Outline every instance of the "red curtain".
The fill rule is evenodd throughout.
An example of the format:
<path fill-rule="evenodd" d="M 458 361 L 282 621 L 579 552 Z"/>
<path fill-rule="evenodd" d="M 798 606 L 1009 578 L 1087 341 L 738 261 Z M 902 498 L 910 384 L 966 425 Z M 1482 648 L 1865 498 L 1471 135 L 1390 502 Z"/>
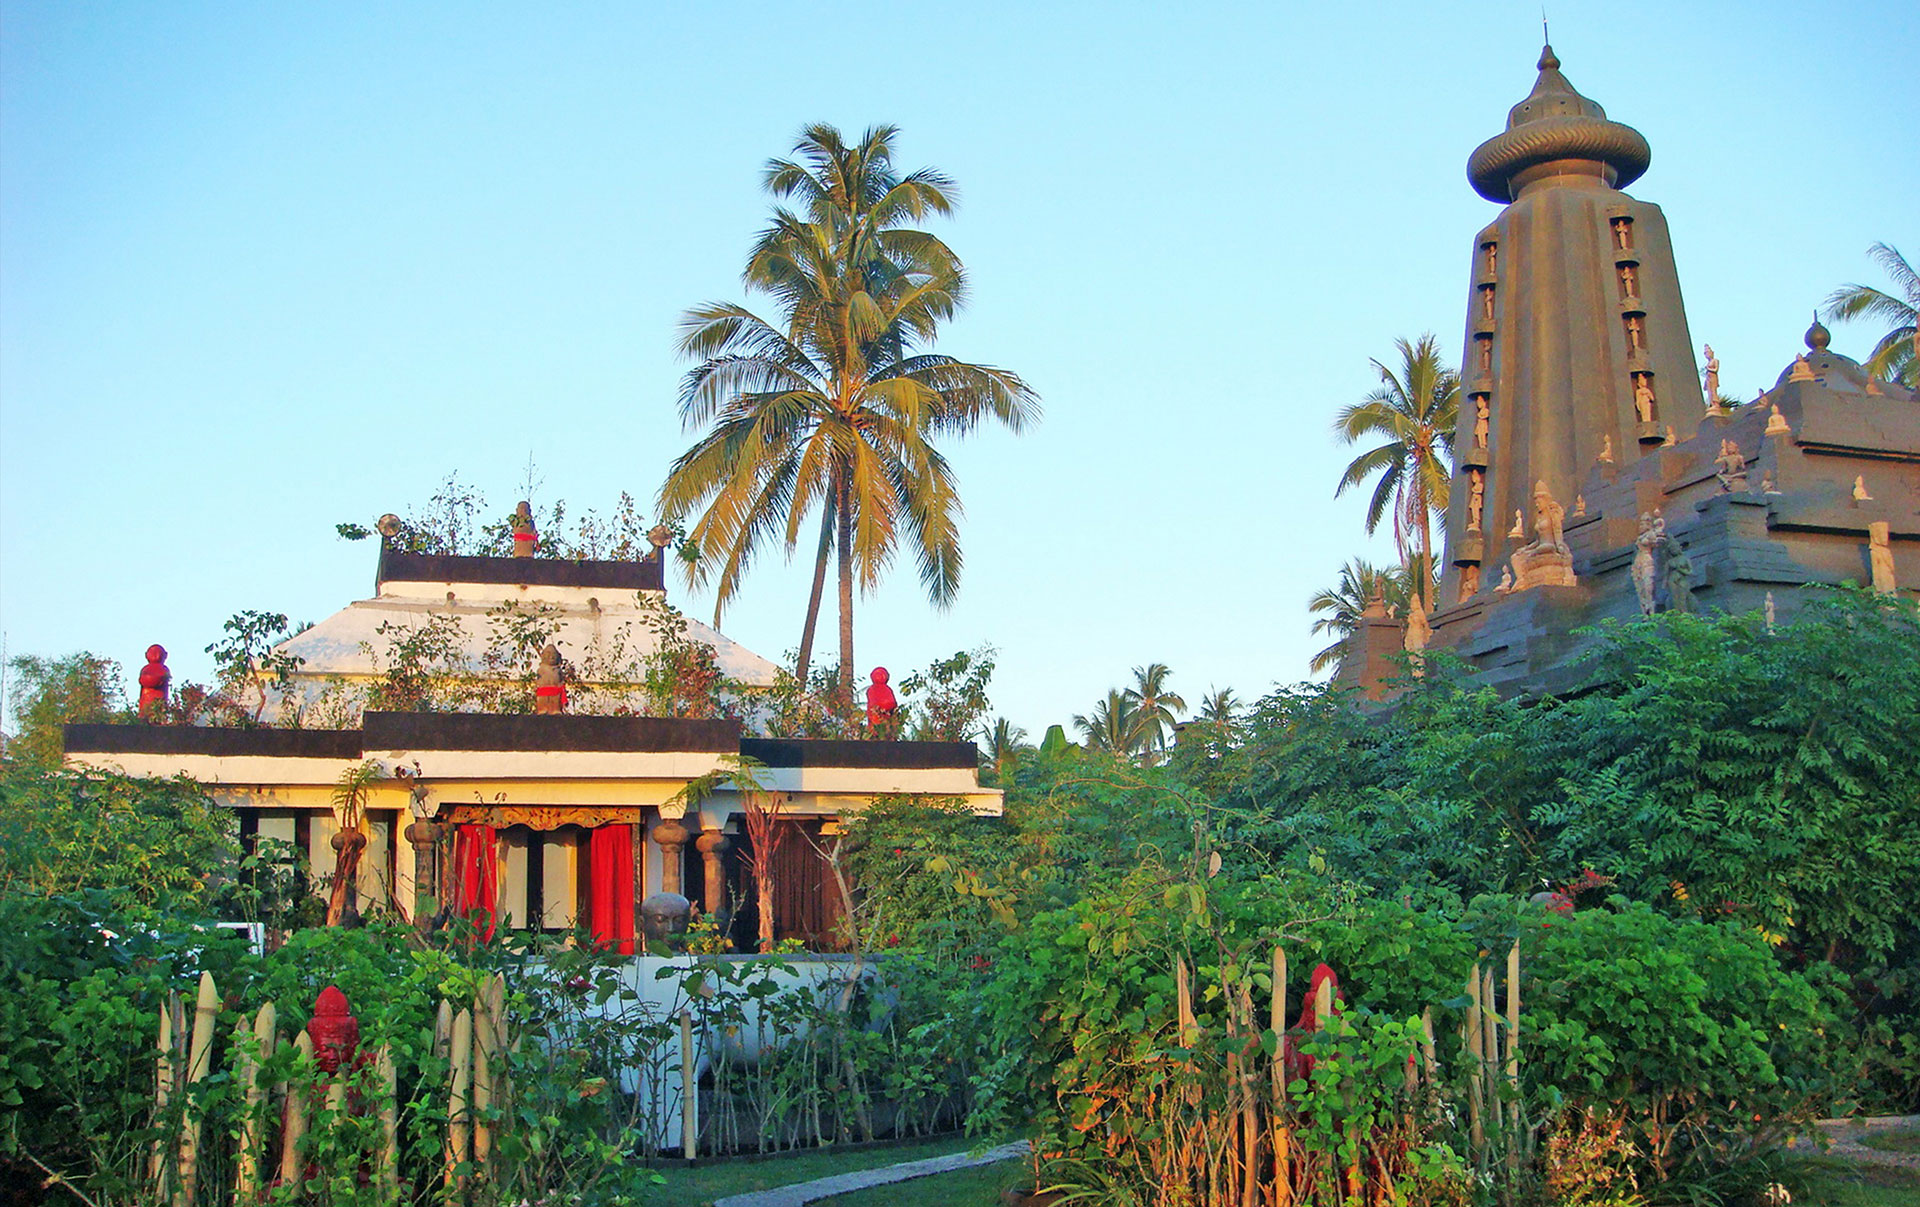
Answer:
<path fill-rule="evenodd" d="M 480 824 L 464 824 L 457 827 L 453 846 L 451 876 L 454 891 L 450 894 L 454 913 L 472 918 L 477 910 L 481 916 L 475 919 L 476 923 L 484 923 L 483 939 L 489 941 L 494 937 L 499 890 L 498 879 L 498 834 L 493 827 Z"/>
<path fill-rule="evenodd" d="M 634 919 L 635 901 L 634 878 L 634 826 L 625 824 L 605 824 L 591 830 L 588 866 L 590 881 L 589 918 L 591 932 L 598 946 L 629 955 L 634 953 Z"/>

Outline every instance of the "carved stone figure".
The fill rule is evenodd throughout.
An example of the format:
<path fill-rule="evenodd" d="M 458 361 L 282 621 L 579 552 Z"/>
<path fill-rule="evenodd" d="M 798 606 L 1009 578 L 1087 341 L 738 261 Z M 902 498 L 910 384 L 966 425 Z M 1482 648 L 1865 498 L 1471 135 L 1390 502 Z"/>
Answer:
<path fill-rule="evenodd" d="M 1677 444 L 1677 440 L 1674 426 L 1670 424 L 1666 426 L 1665 438 L 1662 442 L 1662 447 L 1671 447 Z"/>
<path fill-rule="evenodd" d="M 1624 264 L 1619 267 L 1619 273 L 1624 297 L 1631 298 L 1637 296 L 1637 272 L 1633 264 Z"/>
<path fill-rule="evenodd" d="M 1768 422 L 1763 432 L 1764 436 L 1791 435 L 1791 430 L 1777 404 L 1771 404 Z"/>
<path fill-rule="evenodd" d="M 1603 445 L 1597 460 L 1602 463 L 1609 464 L 1614 463 L 1614 459 L 1610 433 L 1603 436 Z"/>
<path fill-rule="evenodd" d="M 1804 354 L 1799 354 L 1795 359 L 1789 378 L 1789 382 L 1812 382 L 1816 379 Z"/>
<path fill-rule="evenodd" d="M 1483 306 L 1483 316 L 1489 320 L 1494 319 L 1495 307 L 1495 290 L 1490 287 L 1483 287 L 1481 291 Z"/>
<path fill-rule="evenodd" d="M 1575 518 L 1580 518 L 1586 516 L 1586 506 L 1583 494 L 1576 496 L 1575 506 L 1573 514 Z"/>
<path fill-rule="evenodd" d="M 1484 502 L 1484 478 L 1480 470 L 1469 470 L 1470 477 L 1469 510 L 1469 523 L 1467 531 L 1477 533 L 1481 531 Z"/>
<path fill-rule="evenodd" d="M 1891 594 L 1896 593 L 1895 565 L 1890 543 L 1890 522 L 1877 521 L 1869 524 L 1869 559 L 1872 587 L 1877 592 Z"/>
<path fill-rule="evenodd" d="M 1458 566 L 1460 599 L 1464 600 L 1478 593 L 1480 588 L 1480 567 L 1476 565 Z"/>
<path fill-rule="evenodd" d="M 1497 243 L 1488 243 L 1485 248 L 1486 254 L 1486 271 L 1489 276 L 1494 275 L 1497 270 L 1497 253 L 1498 247 Z"/>
<path fill-rule="evenodd" d="M 677 936 L 685 933 L 688 928 L 692 907 L 689 899 L 677 892 L 660 892 L 647 897 L 640 905 L 642 935 L 649 942 L 671 944 Z"/>
<path fill-rule="evenodd" d="M 1639 315 L 1628 315 L 1625 320 L 1625 325 L 1631 350 L 1638 351 L 1644 348 L 1644 324 Z"/>
<path fill-rule="evenodd" d="M 1406 628 L 1403 644 L 1406 650 L 1416 654 L 1425 649 L 1431 636 L 1431 628 L 1427 618 L 1427 611 L 1419 599 L 1415 598 L 1408 602 L 1406 617 Z M 1416 673 L 1419 664 L 1416 660 Z"/>
<path fill-rule="evenodd" d="M 1705 365 L 1703 371 L 1704 389 L 1709 407 L 1717 411 L 1721 409 L 1719 405 L 1719 376 L 1720 364 L 1710 345 L 1704 345 Z"/>
<path fill-rule="evenodd" d="M 1495 588 L 1497 594 L 1506 595 L 1513 589 L 1513 576 L 1510 567 L 1503 567 L 1501 581 Z"/>
<path fill-rule="evenodd" d="M 1651 616 L 1655 610 L 1655 552 L 1664 540 L 1664 531 L 1651 514 L 1642 513 L 1630 573 L 1642 614 Z"/>
<path fill-rule="evenodd" d="M 1485 396 L 1475 397 L 1476 417 L 1473 431 L 1474 447 L 1484 449 L 1488 447 L 1490 416 L 1489 402 Z"/>
<path fill-rule="evenodd" d="M 1571 551 L 1564 539 L 1565 508 L 1554 499 L 1546 482 L 1539 480 L 1534 491 L 1534 541 L 1512 553 L 1511 562 L 1516 577 L 1514 590 L 1525 590 L 1540 586 L 1572 586 L 1577 582 L 1572 569 Z"/>
<path fill-rule="evenodd" d="M 163 720 L 171 675 L 166 663 L 167 651 L 158 643 L 149 646 L 145 654 L 145 664 L 138 674 L 139 692 L 137 712 L 141 720 L 152 722 Z"/>
<path fill-rule="evenodd" d="M 1611 223 L 1616 248 L 1620 250 L 1627 250 L 1630 246 L 1630 239 L 1631 223 L 1629 219 L 1623 218 L 1614 218 Z"/>
<path fill-rule="evenodd" d="M 1654 423 L 1654 409 L 1655 397 L 1646 374 L 1636 374 L 1634 378 L 1634 404 L 1641 424 L 1650 424 Z"/>
<path fill-rule="evenodd" d="M 1852 498 L 1857 501 L 1871 501 L 1873 497 L 1867 490 L 1864 484 L 1864 475 L 1857 475 L 1852 490 Z"/>
<path fill-rule="evenodd" d="M 1479 370 L 1482 375 L 1489 375 L 1491 371 L 1491 353 L 1492 343 L 1490 339 L 1478 339 L 1477 342 L 1479 350 Z"/>
<path fill-rule="evenodd" d="M 1738 448 L 1737 443 L 1729 439 L 1722 439 L 1720 455 L 1715 459 L 1716 475 L 1724 492 L 1730 493 L 1747 490 L 1747 461 Z"/>
<path fill-rule="evenodd" d="M 537 544 L 537 534 L 531 514 L 530 503 L 523 500 L 517 506 L 509 521 L 513 543 L 512 556 L 519 558 L 530 558 L 534 555 Z"/>
<path fill-rule="evenodd" d="M 1519 539 L 1523 540 L 1526 536 L 1522 511 L 1516 508 L 1513 526 L 1507 533 L 1508 539 Z"/>
<path fill-rule="evenodd" d="M 554 644 L 549 643 L 541 651 L 536 677 L 534 708 L 535 714 L 559 714 L 565 712 L 567 704 L 567 692 L 565 684 L 564 669 L 559 651 Z"/>
<path fill-rule="evenodd" d="M 1676 537 L 1668 536 L 1663 540 L 1663 551 L 1666 556 L 1665 580 L 1668 597 L 1668 611 L 1684 613 L 1691 611 L 1691 580 L 1693 566 L 1683 546 Z"/>
<path fill-rule="evenodd" d="M 866 690 L 866 716 L 869 733 L 875 736 L 893 737 L 897 718 L 897 702 L 894 691 L 889 687 L 889 673 L 885 667 L 876 667 L 871 674 L 871 684 Z"/>
<path fill-rule="evenodd" d="M 1776 622 L 1776 607 L 1773 594 L 1769 589 L 1765 595 L 1763 609 L 1766 631 L 1770 635 L 1774 634 Z"/>

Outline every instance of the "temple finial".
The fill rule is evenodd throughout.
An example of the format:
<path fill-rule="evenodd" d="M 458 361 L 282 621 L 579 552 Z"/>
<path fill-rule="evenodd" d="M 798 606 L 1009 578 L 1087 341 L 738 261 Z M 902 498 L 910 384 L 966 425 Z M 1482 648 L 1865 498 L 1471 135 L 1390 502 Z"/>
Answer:
<path fill-rule="evenodd" d="M 1536 66 L 1538 71 L 1558 70 L 1561 65 L 1550 44 L 1546 43 L 1543 48 L 1540 58 Z"/>
<path fill-rule="evenodd" d="M 1830 333 L 1820 321 L 1817 309 L 1815 308 L 1811 325 L 1805 334 L 1804 340 L 1810 351 L 1817 352 L 1823 351 L 1830 345 L 1831 339 Z"/>

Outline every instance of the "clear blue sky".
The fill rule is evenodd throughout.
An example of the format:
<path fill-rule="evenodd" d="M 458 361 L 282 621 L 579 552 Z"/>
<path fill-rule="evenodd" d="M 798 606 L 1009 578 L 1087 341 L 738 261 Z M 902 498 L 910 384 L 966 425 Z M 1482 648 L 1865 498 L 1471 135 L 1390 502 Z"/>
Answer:
<path fill-rule="evenodd" d="M 679 450 L 673 322 L 690 303 L 739 296 L 738 269 L 766 213 L 757 170 L 807 122 L 901 125 L 903 165 L 937 164 L 962 184 L 963 209 L 939 229 L 971 268 L 975 301 L 941 348 L 1022 372 L 1043 396 L 1046 420 L 1022 440 L 991 433 L 953 448 L 967 505 L 963 592 L 950 612 L 929 609 L 908 566 L 859 610 L 857 660 L 904 672 L 963 646 L 997 645 L 996 708 L 1033 731 L 1083 711 L 1138 663 L 1165 661 L 1191 702 L 1215 684 L 1249 697 L 1302 677 L 1313 649 L 1305 600 L 1354 554 L 1390 557 L 1390 540 L 1361 534 L 1362 496 L 1331 497 L 1346 451 L 1327 432 L 1334 408 L 1364 395 L 1395 337 L 1433 330 L 1459 356 L 1471 236 L 1498 211 L 1466 186 L 1464 160 L 1530 88 L 1540 41 L 1539 4 L 1077 5 L 6 3 L 0 11 L 0 618 L 10 653 L 98 652 L 135 666 L 149 641 L 169 646 L 177 675 L 206 680 L 221 620 L 245 607 L 316 620 L 371 590 L 374 548 L 336 540 L 332 525 L 421 503 L 451 470 L 510 507 L 531 454 L 552 497 L 605 509 L 623 489 L 648 502 Z M 1896 0 L 1853 4 L 1553 5 L 1553 41 L 1573 84 L 1651 140 L 1653 169 L 1632 191 L 1668 213 L 1694 336 L 1716 345 L 1728 392 L 1749 396 L 1793 357 L 1812 306 L 1843 281 L 1879 281 L 1863 252 L 1882 239 L 1920 259 L 1920 7 Z M 806 576 L 773 560 L 754 575 L 726 630 L 769 656 L 796 645 Z M 1861 356 L 1876 332 L 1838 328 L 1836 347 Z"/>

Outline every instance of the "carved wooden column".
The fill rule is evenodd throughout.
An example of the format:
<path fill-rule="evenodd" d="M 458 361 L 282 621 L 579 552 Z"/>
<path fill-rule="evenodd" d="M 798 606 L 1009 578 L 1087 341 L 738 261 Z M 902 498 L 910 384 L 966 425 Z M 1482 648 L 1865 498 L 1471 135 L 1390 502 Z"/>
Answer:
<path fill-rule="evenodd" d="M 694 843 L 702 856 L 704 869 L 704 909 L 708 915 L 718 915 L 727 908 L 727 889 L 721 855 L 730 843 L 722 830 L 705 830 Z"/>
<path fill-rule="evenodd" d="M 681 821 L 674 819 L 664 819 L 651 830 L 652 840 L 660 847 L 662 855 L 662 891 L 677 894 L 682 893 L 682 874 L 681 853 L 691 834 Z"/>

